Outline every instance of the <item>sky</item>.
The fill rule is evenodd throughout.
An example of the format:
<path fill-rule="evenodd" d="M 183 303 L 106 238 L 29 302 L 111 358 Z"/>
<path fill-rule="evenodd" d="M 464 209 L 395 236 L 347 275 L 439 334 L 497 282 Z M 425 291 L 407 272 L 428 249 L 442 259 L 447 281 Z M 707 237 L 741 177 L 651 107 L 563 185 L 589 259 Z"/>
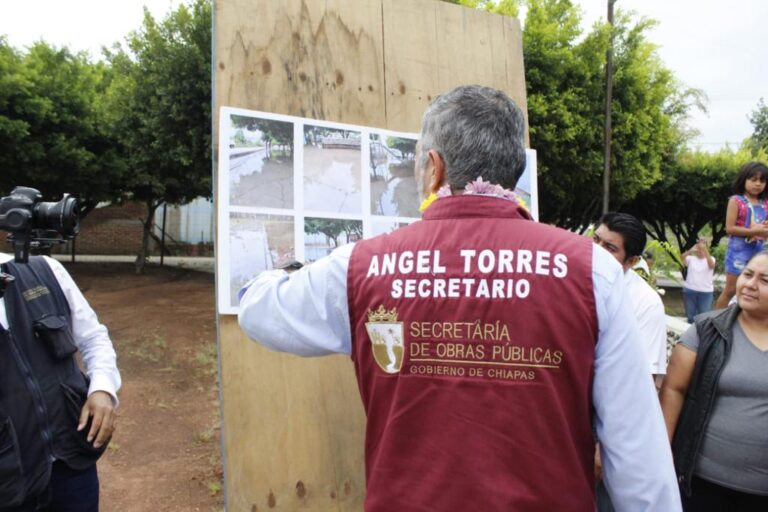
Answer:
<path fill-rule="evenodd" d="M 768 16 L 768 0 L 616 0 L 616 9 L 635 10 L 638 14 L 657 20 L 658 24 L 649 34 L 650 40 L 659 45 L 659 54 L 665 63 L 686 86 L 702 90 L 708 98 L 708 113 L 694 112 L 689 125 L 700 132 L 692 146 L 707 151 L 716 151 L 728 143 L 733 149 L 753 132 L 748 119 L 761 97 L 768 99 L 768 46 L 764 26 Z M 72 50 L 87 50 L 95 59 L 101 55 L 100 48 L 123 40 L 130 31 L 140 27 L 143 15 L 142 6 L 146 5 L 156 18 L 162 18 L 169 10 L 180 5 L 181 0 L 0 0 L 0 34 L 6 35 L 11 46 L 22 48 L 40 39 L 57 46 L 67 46 Z M 605 19 L 607 0 L 575 0 L 584 13 L 583 24 L 587 28 L 597 21 Z"/>

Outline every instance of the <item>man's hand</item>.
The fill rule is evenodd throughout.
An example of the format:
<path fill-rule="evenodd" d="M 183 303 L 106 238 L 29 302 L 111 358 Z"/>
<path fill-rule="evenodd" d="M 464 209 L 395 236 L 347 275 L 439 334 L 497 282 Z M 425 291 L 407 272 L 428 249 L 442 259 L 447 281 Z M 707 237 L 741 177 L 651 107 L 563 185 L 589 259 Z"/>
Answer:
<path fill-rule="evenodd" d="M 95 440 L 93 447 L 98 449 L 109 440 L 115 428 L 116 413 L 111 395 L 103 391 L 94 391 L 88 398 L 82 409 L 77 430 L 81 431 L 87 426 L 89 417 L 92 417 L 91 426 L 87 436 L 88 443 Z"/>

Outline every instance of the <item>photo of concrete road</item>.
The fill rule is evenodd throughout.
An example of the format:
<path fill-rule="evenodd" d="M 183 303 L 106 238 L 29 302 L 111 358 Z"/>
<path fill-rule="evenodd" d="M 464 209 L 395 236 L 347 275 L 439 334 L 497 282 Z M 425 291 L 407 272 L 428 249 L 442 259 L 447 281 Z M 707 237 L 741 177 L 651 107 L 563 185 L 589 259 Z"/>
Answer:
<path fill-rule="evenodd" d="M 293 154 L 293 123 L 255 117 L 231 115 L 230 148 L 229 157 L 230 204 L 237 206 L 265 207 L 291 209 L 294 207 L 293 190 L 294 177 Z"/>
<path fill-rule="evenodd" d="M 264 148 L 257 149 L 241 149 L 239 153 L 234 149 L 230 151 L 230 204 L 236 206 L 267 207 L 293 209 L 293 178 L 294 174 L 292 158 L 288 159 L 270 159 L 266 157 Z"/>
<path fill-rule="evenodd" d="M 307 125 L 304 129 L 305 136 L 304 155 L 304 209 L 336 213 L 345 213 L 362 214 L 362 193 L 360 133 Z"/>
<path fill-rule="evenodd" d="M 238 307 L 237 294 L 241 287 L 252 278 L 264 270 L 271 270 L 289 261 L 294 259 L 294 218 L 287 216 L 261 215 L 252 214 L 230 213 L 230 235 L 229 239 L 230 249 L 230 299 L 232 307 Z"/>
<path fill-rule="evenodd" d="M 372 134 L 370 142 L 370 156 L 369 165 L 371 185 L 371 213 L 375 215 L 382 215 L 404 217 L 419 217 L 418 207 L 419 203 L 414 172 L 414 164 L 416 140 L 396 137 L 385 137 L 381 134 Z"/>

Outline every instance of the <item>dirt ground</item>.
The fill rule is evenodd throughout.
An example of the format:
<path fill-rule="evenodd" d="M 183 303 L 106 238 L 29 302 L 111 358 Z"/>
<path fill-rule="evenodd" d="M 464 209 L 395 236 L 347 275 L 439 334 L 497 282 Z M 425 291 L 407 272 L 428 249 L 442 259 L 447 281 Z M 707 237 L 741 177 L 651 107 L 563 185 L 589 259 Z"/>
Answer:
<path fill-rule="evenodd" d="M 220 433 L 213 275 L 174 268 L 149 267 L 144 275 L 137 276 L 130 264 L 76 264 L 66 265 L 103 323 L 108 327 L 117 352 L 122 381 L 117 428 L 108 450 L 99 462 L 101 489 L 101 511 L 106 512 L 223 511 L 223 484 L 220 456 Z"/>

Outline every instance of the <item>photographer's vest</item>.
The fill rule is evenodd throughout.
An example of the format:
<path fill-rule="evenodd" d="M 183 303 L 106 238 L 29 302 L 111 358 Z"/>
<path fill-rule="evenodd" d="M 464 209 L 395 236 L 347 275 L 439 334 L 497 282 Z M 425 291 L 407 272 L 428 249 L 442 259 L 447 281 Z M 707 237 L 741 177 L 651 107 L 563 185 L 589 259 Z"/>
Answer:
<path fill-rule="evenodd" d="M 595 511 L 593 467 L 594 443 L 591 428 L 593 362 L 598 330 L 591 272 L 592 242 L 586 238 L 531 221 L 526 212 L 510 202 L 493 197 L 453 196 L 438 200 L 426 210 L 423 220 L 392 233 L 356 243 L 348 268 L 348 296 L 352 334 L 352 354 L 366 415 L 366 512 L 516 511 Z"/>
<path fill-rule="evenodd" d="M 19 504 L 26 497 L 36 496 L 47 487 L 53 460 L 62 460 L 75 470 L 89 468 L 98 458 L 105 447 L 96 450 L 86 440 L 88 428 L 80 432 L 76 431 L 80 412 L 87 395 L 88 383 L 76 364 L 68 303 L 48 263 L 41 257 L 31 257 L 28 264 L 5 263 L 2 270 L 16 278 L 5 291 L 4 299 L 10 330 L 0 329 L 0 510 Z"/>

